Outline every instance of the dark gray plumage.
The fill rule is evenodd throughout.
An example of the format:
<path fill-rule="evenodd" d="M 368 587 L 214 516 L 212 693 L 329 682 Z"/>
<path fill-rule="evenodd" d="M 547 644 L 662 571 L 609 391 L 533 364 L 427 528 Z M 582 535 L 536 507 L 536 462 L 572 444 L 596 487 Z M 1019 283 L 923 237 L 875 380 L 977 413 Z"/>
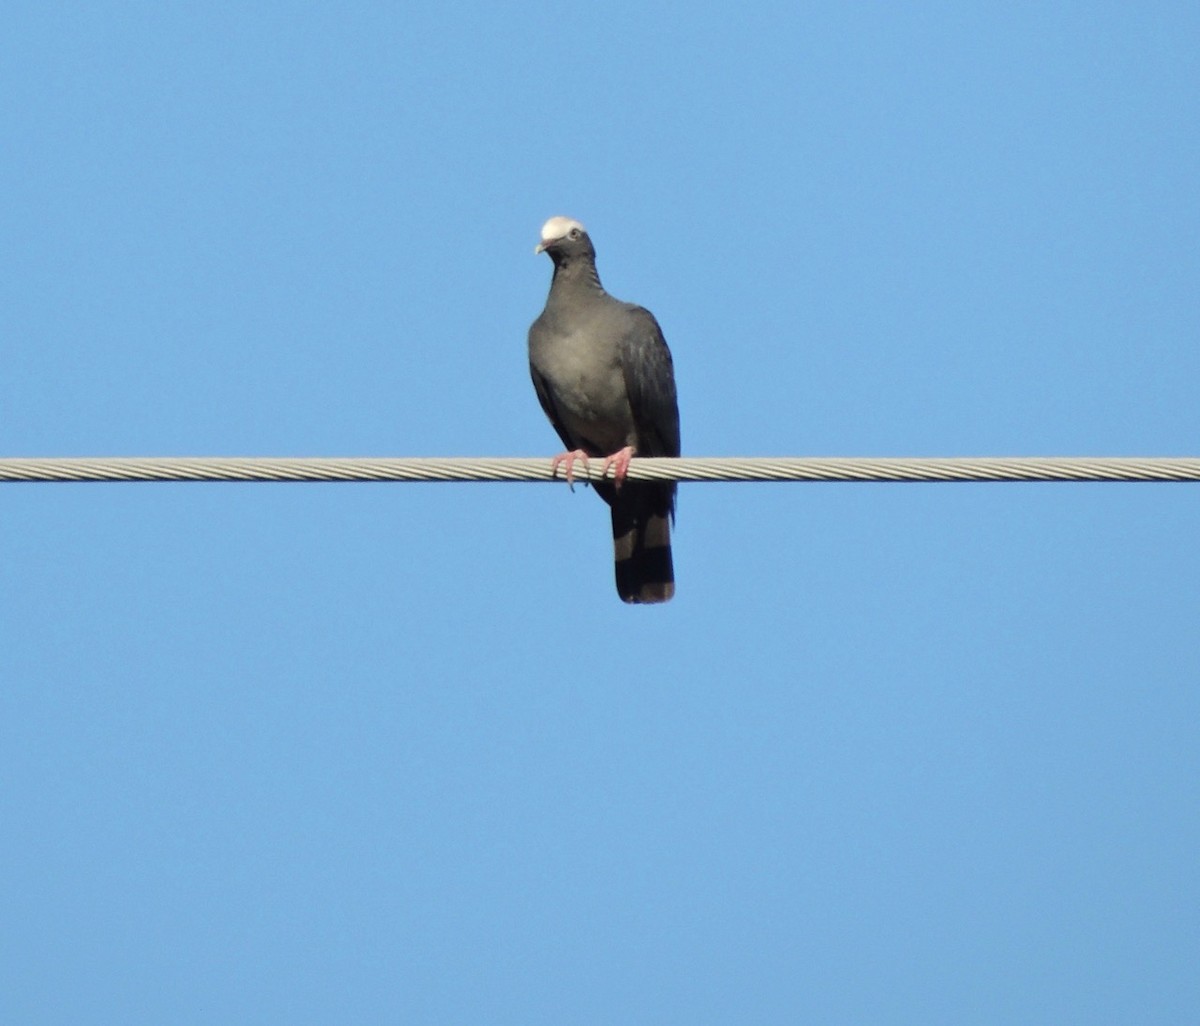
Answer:
<path fill-rule="evenodd" d="M 595 250 L 582 224 L 566 217 L 553 217 L 544 224 L 537 252 L 547 251 L 554 263 L 554 273 L 545 309 L 530 328 L 529 339 L 530 372 L 541 405 L 569 452 L 555 459 L 555 466 L 565 461 L 570 479 L 573 460 L 601 456 L 614 467 L 614 481 L 596 484 L 596 492 L 611 506 L 617 591 L 623 601 L 634 603 L 663 602 L 675 594 L 669 525 L 674 515 L 676 487 L 673 482 L 651 483 L 624 480 L 630 456 L 679 456 L 680 448 L 679 416 L 671 355 L 657 321 L 645 308 L 616 300 L 603 289 L 595 267 Z"/>

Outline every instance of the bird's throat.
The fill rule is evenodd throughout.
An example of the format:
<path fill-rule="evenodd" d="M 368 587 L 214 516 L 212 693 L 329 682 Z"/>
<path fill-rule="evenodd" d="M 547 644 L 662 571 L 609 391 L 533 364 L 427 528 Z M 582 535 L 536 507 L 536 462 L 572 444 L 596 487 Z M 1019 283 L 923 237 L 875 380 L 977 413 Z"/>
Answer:
<path fill-rule="evenodd" d="M 552 299 L 563 298 L 570 296 L 595 296 L 604 294 L 594 262 L 590 260 L 578 259 L 556 262 L 552 280 L 550 294 Z"/>

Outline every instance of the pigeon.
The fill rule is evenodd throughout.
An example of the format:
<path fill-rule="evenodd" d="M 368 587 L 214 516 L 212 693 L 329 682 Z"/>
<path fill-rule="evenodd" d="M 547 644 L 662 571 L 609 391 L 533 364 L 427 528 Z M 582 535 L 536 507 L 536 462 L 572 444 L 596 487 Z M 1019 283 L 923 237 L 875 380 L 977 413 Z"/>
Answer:
<path fill-rule="evenodd" d="M 616 585 L 620 598 L 627 603 L 667 602 L 675 592 L 669 528 L 674 519 L 676 483 L 625 480 L 631 456 L 677 457 L 680 453 L 680 427 L 672 358 L 659 324 L 647 309 L 612 298 L 602 287 L 595 265 L 595 249 L 581 222 L 558 215 L 543 224 L 536 253 L 547 252 L 555 267 L 545 308 L 531 326 L 528 339 L 531 376 L 540 404 L 568 451 L 554 458 L 552 472 L 565 462 L 567 482 L 572 483 L 574 462 L 604 456 L 604 470 L 613 467 L 613 480 L 594 483 L 595 490 L 611 508 Z"/>

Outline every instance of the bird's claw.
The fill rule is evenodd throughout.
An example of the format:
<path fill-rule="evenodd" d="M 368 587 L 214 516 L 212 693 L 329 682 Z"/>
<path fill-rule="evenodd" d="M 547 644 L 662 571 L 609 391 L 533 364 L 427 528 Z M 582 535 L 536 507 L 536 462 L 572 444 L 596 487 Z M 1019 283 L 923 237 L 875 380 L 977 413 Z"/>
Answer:
<path fill-rule="evenodd" d="M 605 458 L 602 470 L 602 475 L 607 475 L 608 467 L 613 466 L 613 476 L 615 489 L 619 490 L 626 477 L 631 458 L 635 452 L 632 446 L 627 446 Z"/>
<path fill-rule="evenodd" d="M 573 492 L 574 478 L 574 465 L 577 460 L 582 460 L 586 469 L 590 470 L 588 466 L 588 455 L 581 449 L 577 449 L 555 456 L 552 462 L 552 476 L 556 477 L 560 465 L 565 463 L 565 477 L 571 491 Z"/>

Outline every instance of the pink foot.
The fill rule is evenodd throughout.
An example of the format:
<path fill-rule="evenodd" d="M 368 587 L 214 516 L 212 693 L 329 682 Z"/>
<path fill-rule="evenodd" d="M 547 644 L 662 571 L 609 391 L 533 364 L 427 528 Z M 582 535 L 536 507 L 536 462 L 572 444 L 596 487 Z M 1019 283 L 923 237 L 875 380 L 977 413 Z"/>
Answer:
<path fill-rule="evenodd" d="M 630 460 L 634 453 L 633 446 L 627 446 L 617 452 L 605 458 L 601 474 L 606 474 L 609 467 L 613 466 L 613 477 L 616 489 L 619 490 L 627 475 Z"/>
<path fill-rule="evenodd" d="M 560 465 L 565 463 L 565 478 L 573 492 L 574 474 L 574 463 L 581 459 L 587 469 L 588 463 L 588 456 L 581 448 L 572 451 L 566 452 L 554 457 L 552 464 L 552 476 L 557 476 L 557 472 Z"/>

